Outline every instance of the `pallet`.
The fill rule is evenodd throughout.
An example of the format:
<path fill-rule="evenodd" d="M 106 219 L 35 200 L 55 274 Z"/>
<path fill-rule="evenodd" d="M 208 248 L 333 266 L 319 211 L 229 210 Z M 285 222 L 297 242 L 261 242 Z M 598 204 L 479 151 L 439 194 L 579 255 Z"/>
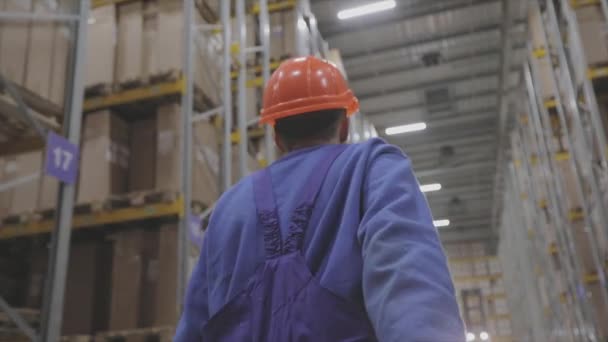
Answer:
<path fill-rule="evenodd" d="M 175 331 L 175 327 L 155 327 L 153 328 L 137 329 L 129 330 L 115 331 L 100 333 L 95 336 L 93 340 L 95 342 L 172 342 Z"/>
<path fill-rule="evenodd" d="M 16 308 L 15 311 L 31 326 L 35 328 L 39 326 L 40 318 L 40 311 L 36 309 L 24 308 Z M 3 333 L 12 332 L 13 330 L 18 331 L 18 329 L 14 322 L 9 318 L 8 314 L 0 310 L 0 327 Z"/>
<path fill-rule="evenodd" d="M 85 89 L 85 98 L 107 96 L 114 92 L 116 87 L 112 84 L 104 83 L 100 83 L 102 84 L 98 84 L 87 86 Z"/>

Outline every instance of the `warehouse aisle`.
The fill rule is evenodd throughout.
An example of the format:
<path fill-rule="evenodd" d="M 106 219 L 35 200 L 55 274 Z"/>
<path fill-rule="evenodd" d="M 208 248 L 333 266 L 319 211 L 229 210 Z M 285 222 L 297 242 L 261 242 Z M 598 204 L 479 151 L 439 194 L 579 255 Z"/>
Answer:
<path fill-rule="evenodd" d="M 608 339 L 608 140 L 608 0 L 354 0 L 0 0 L 0 341 L 42 340 L 55 341 L 171 341 L 179 317 L 185 285 L 198 257 L 207 222 L 220 195 L 244 177 L 282 157 L 274 146 L 273 130 L 258 124 L 264 87 L 272 72 L 289 57 L 316 55 L 337 65 L 360 101 L 361 109 L 350 121 L 349 144 L 379 137 L 401 148 L 410 159 L 430 207 L 448 260 L 469 341 L 604 341 Z"/>

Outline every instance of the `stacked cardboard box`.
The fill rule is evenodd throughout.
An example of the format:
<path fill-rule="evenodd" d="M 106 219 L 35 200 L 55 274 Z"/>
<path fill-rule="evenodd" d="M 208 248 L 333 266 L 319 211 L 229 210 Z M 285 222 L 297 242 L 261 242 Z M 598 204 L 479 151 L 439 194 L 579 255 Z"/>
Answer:
<path fill-rule="evenodd" d="M 576 15 L 579 26 L 579 31 L 586 59 L 587 64 L 591 66 L 604 65 L 602 64 L 608 63 L 608 43 L 605 29 L 606 21 L 602 13 L 601 5 L 597 5 L 580 7 L 576 11 Z"/>
<path fill-rule="evenodd" d="M 43 157 L 43 151 L 33 151 L 12 156 L 9 156 L 1 159 L 0 164 L 0 182 L 5 183 L 13 181 L 17 181 L 25 177 L 32 177 L 30 181 L 18 185 L 0 193 L 0 217 L 7 215 L 17 215 L 39 210 L 52 209 L 55 205 L 58 186 L 57 181 L 53 178 L 42 174 Z"/>
<path fill-rule="evenodd" d="M 80 178 L 77 200 L 80 203 L 87 203 L 103 201 L 114 195 L 123 193 L 127 191 L 129 151 L 128 149 L 129 127 L 127 123 L 109 110 L 104 110 L 89 114 L 85 117 L 83 131 L 81 151 Z"/>
<path fill-rule="evenodd" d="M 66 292 L 64 308 L 62 332 L 67 335 L 80 334 L 90 334 L 98 330 L 103 330 L 107 328 L 109 293 L 109 281 L 111 273 L 111 246 L 105 241 L 87 241 L 74 241 L 71 246 L 66 285 Z M 48 250 L 44 248 L 39 248 L 34 251 L 30 262 L 28 287 L 26 293 L 26 303 L 28 307 L 37 308 L 41 307 L 48 260 Z"/>
<path fill-rule="evenodd" d="M 156 228 L 136 229 L 117 233 L 112 236 L 114 247 L 110 309 L 109 330 L 120 330 L 159 326 L 175 325 L 178 318 L 176 303 L 177 226 L 173 223 Z"/>

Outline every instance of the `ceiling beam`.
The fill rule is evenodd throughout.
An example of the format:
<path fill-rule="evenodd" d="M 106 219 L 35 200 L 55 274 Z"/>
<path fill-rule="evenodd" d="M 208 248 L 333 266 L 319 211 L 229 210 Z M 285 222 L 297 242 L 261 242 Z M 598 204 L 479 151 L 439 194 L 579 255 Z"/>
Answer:
<path fill-rule="evenodd" d="M 490 48 L 484 47 L 483 49 L 476 51 L 470 50 L 466 50 L 461 54 L 457 55 L 441 60 L 440 65 L 453 64 L 457 64 L 462 62 L 471 60 L 474 58 L 482 58 L 495 56 L 499 57 L 501 50 L 500 48 Z M 423 63 L 415 63 L 408 66 L 392 67 L 384 69 L 380 71 L 369 72 L 364 74 L 360 74 L 355 76 L 349 76 L 349 82 L 354 82 L 374 77 L 389 75 L 399 72 L 416 72 L 424 69 L 428 69 L 430 68 L 421 64 Z M 513 46 L 513 49 L 517 51 L 523 51 L 525 48 L 525 42 L 521 42 Z"/>
<path fill-rule="evenodd" d="M 448 227 L 440 229 L 439 232 L 442 243 L 455 243 L 460 242 L 483 241 L 490 241 L 495 239 L 496 237 L 486 224 L 482 226 L 479 226 L 467 228 L 459 228 L 457 229 Z"/>
<path fill-rule="evenodd" d="M 451 173 L 449 174 L 467 173 L 474 170 L 479 169 L 491 168 L 495 167 L 495 161 L 481 161 L 483 162 L 473 163 L 467 164 L 455 167 L 436 168 L 419 171 L 415 172 L 417 178 L 422 178 L 435 177 L 444 174 Z"/>
<path fill-rule="evenodd" d="M 482 78 L 497 77 L 499 70 L 496 69 L 492 70 L 477 71 L 466 75 L 461 75 L 444 78 L 415 84 L 392 88 L 384 89 L 369 93 L 365 93 L 357 96 L 360 101 L 368 100 L 372 98 L 413 91 L 419 91 L 429 89 L 446 87 L 461 82 L 469 80 L 477 80 Z M 373 82 L 373 80 L 369 78 L 368 82 Z"/>
<path fill-rule="evenodd" d="M 369 116 L 380 115 L 387 115 L 392 114 L 396 112 L 403 112 L 418 109 L 425 109 L 428 103 L 422 102 L 416 104 L 399 107 L 389 108 L 384 109 L 376 111 L 366 111 L 365 114 Z M 495 96 L 497 89 L 486 89 L 479 92 L 452 97 L 449 101 L 437 102 L 432 105 L 446 105 L 453 104 L 458 101 L 487 96 Z M 372 120 L 374 118 L 369 118 Z"/>
<path fill-rule="evenodd" d="M 399 6 L 397 10 L 390 11 L 381 16 L 362 17 L 355 21 L 332 21 L 331 23 L 323 22 L 319 23 L 325 38 L 330 39 L 342 34 L 362 32 L 370 27 L 370 25 L 379 26 L 390 25 L 394 23 L 410 20 L 433 15 L 444 12 L 457 10 L 474 6 L 498 2 L 496 0 L 465 0 L 467 1 L 453 2 L 447 4 L 443 3 L 436 5 L 438 3 L 429 1 L 433 6 L 416 11 L 416 6 Z"/>
<path fill-rule="evenodd" d="M 426 37 L 421 39 L 409 41 L 404 44 L 389 45 L 382 47 L 374 48 L 372 54 L 368 51 L 363 51 L 347 54 L 346 53 L 342 56 L 343 60 L 347 60 L 361 56 L 368 56 L 376 54 L 391 52 L 408 49 L 420 45 L 430 44 L 446 40 L 458 38 L 475 34 L 482 34 L 500 31 L 501 25 L 497 23 L 495 24 L 487 24 L 476 27 L 455 31 L 439 36 Z M 525 21 L 519 19 L 518 24 L 524 25 Z M 369 27 L 365 29 L 369 29 Z"/>

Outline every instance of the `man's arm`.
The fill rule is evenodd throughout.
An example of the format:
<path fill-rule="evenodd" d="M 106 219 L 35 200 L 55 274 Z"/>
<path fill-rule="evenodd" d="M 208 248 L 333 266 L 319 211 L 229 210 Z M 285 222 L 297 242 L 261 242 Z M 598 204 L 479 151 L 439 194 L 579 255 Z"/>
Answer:
<path fill-rule="evenodd" d="M 363 292 L 367 311 L 380 342 L 428 341 L 433 342 L 457 342 L 465 340 L 465 333 L 446 260 L 427 202 L 420 190 L 412 170 L 410 161 L 394 147 L 386 145 L 381 148 L 369 165 L 364 194 L 364 213 L 358 234 L 363 256 Z"/>
<path fill-rule="evenodd" d="M 178 325 L 174 342 L 189 342 L 202 340 L 201 332 L 203 324 L 209 319 L 208 314 L 208 291 L 206 275 L 206 267 L 204 255 L 207 249 L 204 242 L 198 262 L 193 271 L 188 287 L 185 299 L 183 312 Z"/>

